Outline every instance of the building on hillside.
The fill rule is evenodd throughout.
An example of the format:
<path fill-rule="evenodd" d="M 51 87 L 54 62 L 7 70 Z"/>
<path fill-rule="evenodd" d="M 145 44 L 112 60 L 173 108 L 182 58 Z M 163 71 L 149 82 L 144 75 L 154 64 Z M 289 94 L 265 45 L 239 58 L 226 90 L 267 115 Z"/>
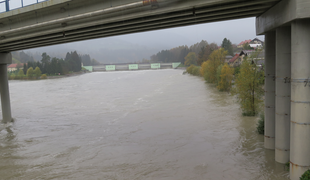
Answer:
<path fill-rule="evenodd" d="M 18 68 L 21 69 L 23 69 L 23 63 L 19 64 L 11 64 L 7 66 L 7 70 L 10 72 L 16 71 Z"/>
<path fill-rule="evenodd" d="M 232 67 L 236 67 L 241 65 L 245 57 L 252 56 L 253 59 L 252 59 L 258 66 L 262 66 L 265 62 L 264 56 L 265 58 L 265 53 L 266 52 L 262 51 L 255 56 L 252 55 L 254 55 L 253 53 L 257 51 L 253 50 L 243 50 L 238 54 L 236 54 L 233 58 L 229 60 L 228 64 Z"/>
<path fill-rule="evenodd" d="M 228 55 L 226 56 L 225 57 L 225 63 L 228 63 L 233 57 L 234 56 Z"/>
<path fill-rule="evenodd" d="M 237 46 L 238 49 L 242 49 L 244 44 L 248 43 L 249 45 L 252 40 L 250 39 L 248 40 L 247 40 L 240 42 Z"/>
<path fill-rule="evenodd" d="M 239 65 L 239 60 L 240 62 L 239 56 L 240 58 L 239 54 L 235 54 L 235 56 L 231 59 L 228 61 L 228 63 L 231 67 L 235 67 Z"/>
<path fill-rule="evenodd" d="M 252 39 L 254 40 L 249 40 L 251 39 L 243 41 L 238 44 L 237 47 L 239 50 L 242 50 L 244 45 L 247 43 L 249 44 L 249 46 L 255 49 L 257 48 L 261 48 L 263 45 L 265 43 L 257 38 Z"/>
<path fill-rule="evenodd" d="M 249 43 L 250 47 L 257 49 L 255 48 L 261 48 L 263 45 L 265 43 L 257 38 L 255 38 Z"/>

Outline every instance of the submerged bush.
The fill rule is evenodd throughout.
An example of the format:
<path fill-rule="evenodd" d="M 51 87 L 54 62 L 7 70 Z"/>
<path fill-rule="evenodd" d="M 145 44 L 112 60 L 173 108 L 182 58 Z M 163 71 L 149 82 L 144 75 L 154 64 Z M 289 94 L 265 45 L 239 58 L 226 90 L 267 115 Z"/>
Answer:
<path fill-rule="evenodd" d="M 200 74 L 200 67 L 198 66 L 192 65 L 190 66 L 186 69 L 187 73 L 197 76 L 201 75 Z"/>
<path fill-rule="evenodd" d="M 192 70 L 192 75 L 199 76 L 200 74 L 200 67 L 199 66 L 195 66 Z"/>
<path fill-rule="evenodd" d="M 259 134 L 264 134 L 264 116 L 263 112 L 260 116 L 260 118 L 257 125 L 257 130 Z"/>
<path fill-rule="evenodd" d="M 300 180 L 310 180 L 310 170 L 307 170 L 300 178 Z"/>
<path fill-rule="evenodd" d="M 47 75 L 45 74 L 43 74 L 43 76 L 42 74 L 40 78 L 43 79 L 47 79 Z"/>
<path fill-rule="evenodd" d="M 187 67 L 186 72 L 187 70 L 187 73 L 191 74 L 192 70 L 194 67 L 194 65 L 189 65 L 191 66 Z"/>

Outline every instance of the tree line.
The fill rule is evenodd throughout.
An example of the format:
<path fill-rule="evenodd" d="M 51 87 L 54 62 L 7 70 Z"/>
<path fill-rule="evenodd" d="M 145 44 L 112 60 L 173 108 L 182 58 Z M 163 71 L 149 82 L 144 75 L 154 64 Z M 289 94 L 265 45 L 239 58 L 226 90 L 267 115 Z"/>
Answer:
<path fill-rule="evenodd" d="M 204 48 L 202 48 L 197 57 L 195 52 L 189 52 L 185 58 L 185 65 L 188 66 L 186 72 L 196 76 L 200 76 L 204 78 L 206 82 L 210 83 L 215 84 L 217 89 L 221 91 L 226 91 L 230 92 L 235 95 L 239 102 L 240 103 L 243 115 L 249 116 L 253 116 L 258 114 L 261 110 L 262 104 L 262 97 L 264 93 L 263 87 L 264 81 L 264 71 L 257 66 L 256 60 L 260 51 L 259 49 L 249 57 L 246 56 L 240 66 L 235 68 L 229 66 L 225 61 L 225 57 L 230 49 L 230 46 L 223 46 L 215 50 L 212 49 L 210 53 L 206 53 Z M 225 38 L 223 41 L 222 45 L 230 41 Z"/>
<path fill-rule="evenodd" d="M 13 72 L 9 72 L 9 75 L 10 79 L 21 79 L 26 78 L 30 79 L 37 78 L 41 77 L 41 74 L 44 74 L 43 78 L 50 75 L 63 75 L 74 72 L 78 72 L 81 71 L 82 67 L 82 62 L 85 62 L 86 65 L 96 65 L 100 63 L 95 60 L 90 58 L 89 54 L 84 55 L 80 55 L 75 51 L 73 52 L 68 52 L 66 55 L 65 59 L 53 57 L 52 59 L 46 52 L 42 53 L 42 59 L 39 61 L 27 61 L 29 62 L 23 64 L 23 69 L 17 69 L 17 71 Z M 22 54 L 24 53 L 19 53 Z"/>
<path fill-rule="evenodd" d="M 60 59 L 55 57 L 51 58 L 47 53 L 43 53 L 41 61 L 24 63 L 24 67 L 23 68 L 24 74 L 26 74 L 28 69 L 32 67 L 34 69 L 37 67 L 41 70 L 43 74 L 51 75 L 60 74 L 62 75 L 67 74 L 70 72 L 76 72 L 81 71 L 81 65 L 82 61 L 80 56 L 78 55 L 76 51 L 72 52 L 68 52 L 66 55 L 65 59 Z"/>

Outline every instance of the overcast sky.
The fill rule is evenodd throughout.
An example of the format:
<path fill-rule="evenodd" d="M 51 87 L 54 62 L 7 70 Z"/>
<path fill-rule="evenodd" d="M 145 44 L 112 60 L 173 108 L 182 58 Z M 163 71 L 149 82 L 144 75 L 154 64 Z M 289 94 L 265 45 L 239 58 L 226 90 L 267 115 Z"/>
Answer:
<path fill-rule="evenodd" d="M 135 42 L 143 42 L 147 41 L 149 45 L 154 41 L 160 39 L 170 44 L 171 42 L 168 40 L 176 38 L 176 36 L 183 37 L 184 39 L 183 44 L 177 44 L 180 45 L 189 45 L 193 43 L 199 42 L 202 40 L 206 40 L 210 43 L 214 42 L 220 45 L 222 41 L 225 37 L 231 40 L 232 43 L 238 44 L 242 41 L 248 39 L 253 39 L 256 37 L 264 41 L 264 36 L 256 36 L 255 27 L 255 18 L 246 18 L 242 19 L 226 21 L 189 26 L 155 31 L 126 35 L 118 36 L 114 37 L 120 39 L 134 43 Z"/>

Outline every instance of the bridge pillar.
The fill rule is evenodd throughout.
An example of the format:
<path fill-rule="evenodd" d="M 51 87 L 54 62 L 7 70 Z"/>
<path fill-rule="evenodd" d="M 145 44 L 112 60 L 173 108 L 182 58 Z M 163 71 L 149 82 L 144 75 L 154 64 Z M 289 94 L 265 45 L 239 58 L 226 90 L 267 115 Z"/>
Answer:
<path fill-rule="evenodd" d="M 265 122 L 264 127 L 265 125 L 265 130 L 264 145 L 266 149 L 275 149 L 275 60 L 276 56 L 275 51 L 275 36 L 276 38 L 275 32 L 269 32 L 265 34 L 265 77 L 266 75 L 265 82 Z"/>
<path fill-rule="evenodd" d="M 292 47 L 291 86 L 291 124 L 290 147 L 290 178 L 293 180 L 299 180 L 299 178 L 306 170 L 310 169 L 310 100 L 310 49 L 310 22 L 309 18 L 304 20 L 296 20 L 292 22 Z"/>
<path fill-rule="evenodd" d="M 290 114 L 291 86 L 290 82 L 291 74 L 291 27 L 289 26 L 287 27 L 281 27 L 276 30 L 276 79 L 275 83 L 276 85 L 275 89 L 276 89 L 275 97 L 276 101 L 275 108 L 276 115 L 275 116 L 275 160 L 280 163 L 285 163 L 289 162 L 290 144 Z"/>
<path fill-rule="evenodd" d="M 12 62 L 12 58 L 11 53 L 0 53 L 0 86 L 1 102 L 3 121 L 5 123 L 10 122 L 12 121 L 11 110 L 10 99 L 8 82 L 7 69 L 7 64 L 11 64 Z"/>

